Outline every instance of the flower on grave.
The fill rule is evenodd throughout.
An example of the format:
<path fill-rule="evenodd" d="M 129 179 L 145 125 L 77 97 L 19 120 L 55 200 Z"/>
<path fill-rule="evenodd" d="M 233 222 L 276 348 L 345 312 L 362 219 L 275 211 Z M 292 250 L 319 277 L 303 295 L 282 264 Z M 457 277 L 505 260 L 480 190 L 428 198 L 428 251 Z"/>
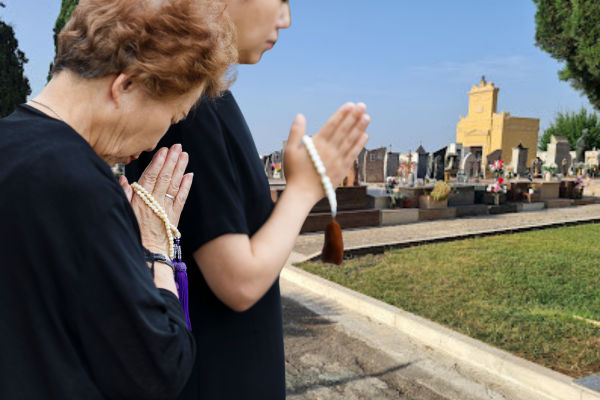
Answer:
<path fill-rule="evenodd" d="M 399 182 L 398 183 L 397 177 L 393 176 L 391 176 L 386 178 L 386 191 L 389 193 L 393 192 Z"/>
<path fill-rule="evenodd" d="M 281 173 L 282 169 L 281 163 L 277 163 L 275 169 L 276 167 L 276 171 Z"/>
<path fill-rule="evenodd" d="M 499 175 L 505 172 L 505 165 L 502 160 L 498 160 L 489 166 L 490 167 L 490 171 L 494 173 L 495 174 Z"/>
<path fill-rule="evenodd" d="M 544 171 L 553 173 L 557 172 L 558 168 L 557 164 L 555 163 L 549 163 L 551 164 L 544 165 L 542 168 Z"/>
<path fill-rule="evenodd" d="M 501 184 L 500 180 L 499 180 L 494 183 L 495 184 L 488 185 L 486 189 L 487 191 L 488 192 L 493 194 L 498 195 L 502 193 L 507 193 L 507 186 Z"/>
<path fill-rule="evenodd" d="M 577 177 L 574 183 L 575 183 L 575 188 L 581 190 L 589 185 L 590 180 L 589 177 L 584 181 L 583 176 L 581 175 Z"/>

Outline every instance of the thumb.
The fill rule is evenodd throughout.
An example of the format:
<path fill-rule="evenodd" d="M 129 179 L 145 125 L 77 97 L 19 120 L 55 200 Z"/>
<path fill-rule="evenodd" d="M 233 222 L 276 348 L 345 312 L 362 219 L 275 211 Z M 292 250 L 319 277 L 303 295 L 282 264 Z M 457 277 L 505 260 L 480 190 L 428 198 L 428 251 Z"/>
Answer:
<path fill-rule="evenodd" d="M 297 114 L 293 122 L 291 127 L 290 132 L 288 139 L 288 143 L 286 147 L 295 146 L 290 149 L 298 148 L 300 145 L 303 137 L 306 131 L 306 121 L 305 117 L 301 114 Z"/>

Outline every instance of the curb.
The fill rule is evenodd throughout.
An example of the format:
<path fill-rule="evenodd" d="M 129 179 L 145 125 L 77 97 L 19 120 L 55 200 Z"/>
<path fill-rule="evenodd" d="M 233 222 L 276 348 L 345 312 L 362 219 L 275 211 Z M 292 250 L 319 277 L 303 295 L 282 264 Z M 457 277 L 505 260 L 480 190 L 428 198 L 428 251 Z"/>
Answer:
<path fill-rule="evenodd" d="M 433 349 L 500 377 L 506 381 L 515 385 L 527 392 L 533 392 L 553 400 L 600 400 L 600 393 L 596 393 L 574 384 L 573 379 L 565 375 L 520 358 L 444 327 L 438 324 L 357 292 L 351 290 L 292 266 L 288 263 L 282 271 L 281 277 L 321 296 L 334 301 L 353 311 L 399 330 L 410 337 Z"/>
<path fill-rule="evenodd" d="M 600 223 L 600 218 L 570 220 L 561 222 L 543 223 L 503 229 L 478 231 L 456 235 L 434 237 L 423 239 L 409 240 L 398 242 L 392 242 L 373 245 L 352 247 L 344 250 L 344 259 L 349 259 L 355 257 L 371 254 L 382 254 L 388 250 L 402 249 L 431 244 L 456 241 L 482 237 L 495 236 L 541 230 L 580 225 Z M 321 251 L 311 254 L 306 257 L 306 261 L 318 261 L 321 256 Z"/>

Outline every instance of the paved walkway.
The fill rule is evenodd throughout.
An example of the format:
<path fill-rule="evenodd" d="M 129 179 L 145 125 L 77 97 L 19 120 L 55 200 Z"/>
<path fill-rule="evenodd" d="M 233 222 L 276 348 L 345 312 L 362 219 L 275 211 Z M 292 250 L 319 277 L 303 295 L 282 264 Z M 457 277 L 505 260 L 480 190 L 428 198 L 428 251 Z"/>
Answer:
<path fill-rule="evenodd" d="M 534 396 L 521 394 L 519 390 L 499 381 L 496 377 L 471 368 L 415 342 L 396 329 L 373 321 L 281 278 L 282 301 L 286 363 L 287 399 L 292 400 L 389 400 L 541 400 Z"/>
<path fill-rule="evenodd" d="M 350 230 L 344 231 L 344 244 L 346 249 L 391 244 L 407 241 L 456 236 L 472 233 L 477 233 L 532 226 L 539 226 L 583 220 L 600 218 L 600 204 L 585 206 L 543 210 L 535 212 L 523 212 L 517 213 L 435 221 L 387 227 Z M 297 239 L 294 252 L 307 258 L 319 255 L 323 246 L 324 235 L 322 233 L 302 235 Z"/>

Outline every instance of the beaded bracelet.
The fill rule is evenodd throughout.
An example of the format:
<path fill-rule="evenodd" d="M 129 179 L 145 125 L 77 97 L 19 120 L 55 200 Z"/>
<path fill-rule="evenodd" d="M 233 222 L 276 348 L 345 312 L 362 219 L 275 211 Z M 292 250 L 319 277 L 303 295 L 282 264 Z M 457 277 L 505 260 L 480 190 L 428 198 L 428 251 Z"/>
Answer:
<path fill-rule="evenodd" d="M 191 330 L 191 323 L 189 318 L 188 299 L 188 289 L 187 268 L 182 259 L 182 255 L 180 243 L 181 233 L 169 220 L 167 214 L 160 204 L 158 203 L 149 192 L 135 181 L 131 186 L 133 190 L 147 206 L 151 208 L 157 216 L 163 220 L 169 241 L 169 260 L 165 260 L 165 264 L 169 265 L 173 269 L 175 282 L 177 289 L 180 302 L 185 316 L 188 329 Z M 153 261 L 162 261 L 156 258 L 157 255 L 153 255 Z M 152 271 L 154 274 L 154 264 L 152 264 Z"/>
<path fill-rule="evenodd" d="M 323 185 L 325 192 L 331 207 L 332 215 L 335 218 L 337 214 L 337 200 L 335 190 L 332 185 L 330 178 L 326 175 L 326 169 L 317 151 L 313 141 L 310 136 L 304 135 L 302 140 L 307 149 L 315 167 L 317 171 L 321 177 L 321 181 Z"/>
<path fill-rule="evenodd" d="M 322 258 L 323 262 L 341 265 L 343 261 L 343 254 L 344 250 L 343 243 L 343 239 L 340 225 L 335 220 L 337 213 L 337 202 L 336 193 L 331 181 L 326 173 L 326 169 L 320 157 L 311 137 L 305 135 L 302 140 L 308 152 L 317 171 L 321 177 L 321 180 L 332 211 L 332 221 L 326 227 L 325 231 L 324 246 L 322 252 Z"/>

